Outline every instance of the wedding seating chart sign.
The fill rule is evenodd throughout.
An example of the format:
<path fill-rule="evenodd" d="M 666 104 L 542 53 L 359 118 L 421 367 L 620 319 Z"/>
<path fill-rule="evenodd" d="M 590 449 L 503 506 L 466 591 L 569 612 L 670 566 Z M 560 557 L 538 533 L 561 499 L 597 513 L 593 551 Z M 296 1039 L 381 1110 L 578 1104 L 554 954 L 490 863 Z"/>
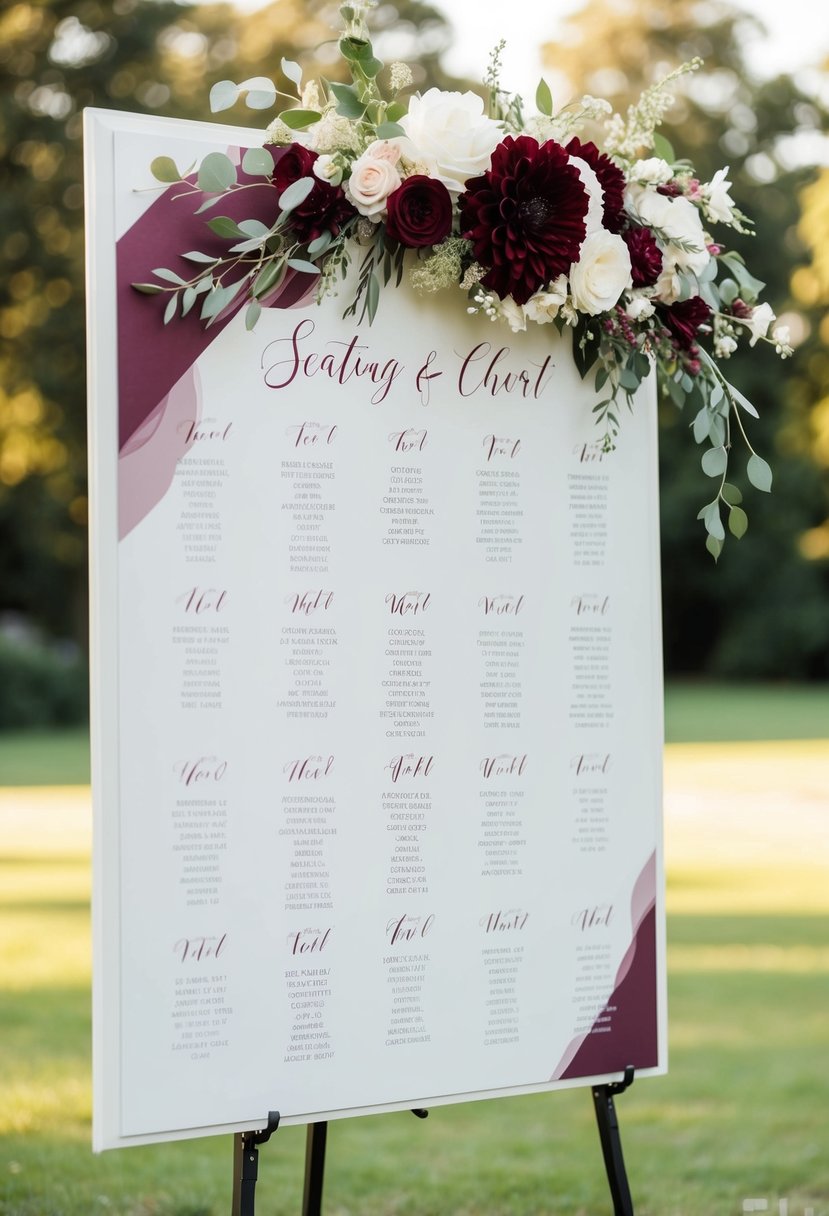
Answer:
<path fill-rule="evenodd" d="M 666 1066 L 661 838 L 661 680 L 654 377 L 646 382 L 612 452 L 605 452 L 591 412 L 596 397 L 551 325 L 520 334 L 392 286 L 371 326 L 343 316 L 347 295 L 316 299 L 313 276 L 292 271 L 250 332 L 232 305 L 206 330 L 194 315 L 164 327 L 161 305 L 130 287 L 188 247 L 181 233 L 204 226 L 180 184 L 150 191 L 149 161 L 164 150 L 181 165 L 260 142 L 257 132 L 90 110 L 87 114 L 93 607 L 95 870 L 95 1145 L 97 1149 L 258 1127 L 275 1108 L 285 1124 L 562 1087 Z"/>

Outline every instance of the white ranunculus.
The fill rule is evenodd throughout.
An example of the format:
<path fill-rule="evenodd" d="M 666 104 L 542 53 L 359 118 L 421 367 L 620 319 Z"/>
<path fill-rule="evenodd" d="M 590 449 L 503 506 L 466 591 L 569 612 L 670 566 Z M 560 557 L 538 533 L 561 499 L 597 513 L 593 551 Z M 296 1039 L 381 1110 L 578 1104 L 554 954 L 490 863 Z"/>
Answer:
<path fill-rule="evenodd" d="M 571 265 L 569 279 L 573 303 L 579 312 L 595 315 L 607 311 L 615 305 L 624 290 L 631 285 L 631 264 L 627 246 L 620 236 L 601 230 L 588 236 L 581 247 L 578 261 Z"/>
<path fill-rule="evenodd" d="M 763 303 L 754 308 L 746 323 L 751 334 L 750 346 L 753 347 L 760 338 L 766 337 L 770 325 L 776 319 L 775 314 L 768 303 Z"/>
<path fill-rule="evenodd" d="M 537 324 L 544 324 L 552 322 L 556 317 L 568 298 L 568 283 L 565 275 L 561 275 L 544 289 L 539 290 L 533 294 L 524 306 L 524 311 L 528 320 Z"/>
<path fill-rule="evenodd" d="M 702 194 L 707 216 L 713 222 L 730 223 L 734 217 L 734 203 L 729 194 L 732 184 L 725 178 L 730 168 L 726 167 L 717 171 L 711 181 L 702 187 Z"/>
<path fill-rule="evenodd" d="M 410 98 L 408 115 L 400 119 L 400 124 L 417 149 L 421 159 L 434 166 L 433 172 L 455 196 L 462 190 L 466 181 L 485 172 L 490 167 L 492 154 L 504 134 L 499 124 L 484 114 L 483 100 L 472 92 L 461 93 L 430 88 L 423 96 Z"/>
<path fill-rule="evenodd" d="M 379 222 L 385 215 L 388 196 L 400 187 L 402 180 L 395 163 L 401 154 L 396 150 L 396 157 L 385 148 L 377 148 L 375 144 L 385 144 L 387 141 L 376 141 L 352 165 L 351 174 L 344 187 L 346 196 L 360 214 L 375 222 Z M 381 155 L 372 155 L 372 148 L 381 152 Z"/>
<path fill-rule="evenodd" d="M 604 204 L 604 190 L 598 177 L 590 165 L 581 158 L 571 156 L 568 163 L 578 171 L 583 186 L 588 196 L 588 210 L 585 216 L 586 236 L 602 227 Z"/>

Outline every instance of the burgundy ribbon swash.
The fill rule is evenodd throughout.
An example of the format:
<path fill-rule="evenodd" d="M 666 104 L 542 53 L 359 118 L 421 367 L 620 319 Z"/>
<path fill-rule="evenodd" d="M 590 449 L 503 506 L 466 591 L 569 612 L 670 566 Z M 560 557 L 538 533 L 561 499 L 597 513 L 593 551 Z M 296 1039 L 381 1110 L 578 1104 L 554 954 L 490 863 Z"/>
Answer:
<path fill-rule="evenodd" d="M 238 180 L 248 188 L 230 192 L 209 211 L 194 214 L 204 198 L 179 182 L 168 187 L 116 243 L 119 452 L 119 534 L 124 537 L 163 496 L 171 483 L 177 462 L 192 443 L 186 437 L 200 417 L 200 385 L 194 364 L 245 303 L 245 290 L 208 326 L 199 318 L 199 300 L 189 314 L 163 325 L 163 305 L 158 297 L 136 292 L 132 283 L 156 281 L 151 271 L 162 266 L 190 279 L 195 267 L 180 254 L 194 250 L 218 257 L 227 253 L 227 242 L 208 229 L 206 221 L 220 214 L 235 220 L 254 219 L 271 226 L 277 214 L 277 190 L 268 179 L 250 177 L 240 170 Z M 315 277 L 289 270 L 280 286 L 260 303 L 266 307 L 290 308 L 306 302 L 316 286 Z M 244 270 L 236 268 L 223 280 L 226 286 L 238 280 Z M 240 160 L 240 150 L 231 151 L 232 159 Z"/>

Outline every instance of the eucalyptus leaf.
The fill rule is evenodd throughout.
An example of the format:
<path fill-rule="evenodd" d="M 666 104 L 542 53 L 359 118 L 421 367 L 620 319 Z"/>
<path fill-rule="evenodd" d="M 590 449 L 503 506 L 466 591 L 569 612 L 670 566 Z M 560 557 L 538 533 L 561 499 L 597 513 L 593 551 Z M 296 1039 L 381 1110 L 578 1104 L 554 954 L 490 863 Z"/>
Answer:
<path fill-rule="evenodd" d="M 302 80 L 302 70 L 299 64 L 283 57 L 281 60 L 281 69 L 284 75 L 290 80 L 300 89 Z"/>
<path fill-rule="evenodd" d="M 548 117 L 552 117 L 553 111 L 553 100 L 550 88 L 542 76 L 537 87 L 535 99 L 537 108 L 541 114 Z"/>
<path fill-rule="evenodd" d="M 179 295 L 177 292 L 172 294 L 166 306 L 164 314 L 164 325 L 168 324 L 175 316 L 178 308 Z"/>
<path fill-rule="evenodd" d="M 754 487 L 763 492 L 770 492 L 772 485 L 772 470 L 766 461 L 754 452 L 747 463 L 747 473 L 749 480 Z"/>
<path fill-rule="evenodd" d="M 267 149 L 260 147 L 251 147 L 245 151 L 242 161 L 242 169 L 247 175 L 270 177 L 274 170 L 274 163 L 273 158 Z"/>
<path fill-rule="evenodd" d="M 189 261 L 201 264 L 212 264 L 218 260 L 215 256 L 206 254 L 198 251 L 190 251 L 179 256 Z"/>
<path fill-rule="evenodd" d="M 152 273 L 158 277 L 168 282 L 178 285 L 183 285 L 184 281 L 179 274 L 171 270 L 164 268 L 155 268 Z"/>
<path fill-rule="evenodd" d="M 253 298 L 260 298 L 270 290 L 276 287 L 284 275 L 285 269 L 285 262 L 281 260 L 271 262 L 264 266 L 255 279 L 252 290 Z"/>
<path fill-rule="evenodd" d="M 735 486 L 727 482 L 722 485 L 720 493 L 724 500 L 731 506 L 736 506 L 742 502 L 742 492 Z"/>
<path fill-rule="evenodd" d="M 181 312 L 183 317 L 189 313 L 197 299 L 197 294 L 194 287 L 188 286 L 182 294 L 182 305 Z"/>
<path fill-rule="evenodd" d="M 277 91 L 272 81 L 264 77 L 252 77 L 239 84 L 238 88 L 240 93 L 246 93 L 246 105 L 251 109 L 260 110 L 269 108 L 276 103 Z"/>
<path fill-rule="evenodd" d="M 287 187 L 278 200 L 278 205 L 281 211 L 288 212 L 294 209 L 307 199 L 316 184 L 314 179 L 310 177 L 304 177 L 297 180 Z"/>
<path fill-rule="evenodd" d="M 758 412 L 752 404 L 744 395 L 741 391 L 729 383 L 728 388 L 732 396 L 741 407 L 754 418 L 759 418 Z"/>
<path fill-rule="evenodd" d="M 710 419 L 709 436 L 713 446 L 724 446 L 726 437 L 726 431 L 725 424 L 722 417 L 718 414 L 713 414 Z"/>
<path fill-rule="evenodd" d="M 270 235 L 270 228 L 258 219 L 247 219 L 238 222 L 238 226 L 241 232 L 250 237 L 264 238 Z"/>
<path fill-rule="evenodd" d="M 218 216 L 208 221 L 207 226 L 217 235 L 224 238 L 238 238 L 246 235 L 239 227 L 236 221 L 226 216 Z"/>
<path fill-rule="evenodd" d="M 347 118 L 360 119 L 365 114 L 366 106 L 359 98 L 353 86 L 331 82 L 330 88 L 338 103 L 337 113 Z"/>
<path fill-rule="evenodd" d="M 308 244 L 308 252 L 310 256 L 315 257 L 323 253 L 328 249 L 332 242 L 331 232 L 327 230 Z"/>
<path fill-rule="evenodd" d="M 380 301 L 380 284 L 376 274 L 372 271 L 368 278 L 367 289 L 367 308 L 370 325 L 374 321 Z"/>
<path fill-rule="evenodd" d="M 245 315 L 245 327 L 247 331 L 252 331 L 256 324 L 262 311 L 261 306 L 255 298 L 248 304 Z"/>
<path fill-rule="evenodd" d="M 703 517 L 707 532 L 712 536 L 721 541 L 725 539 L 725 532 L 720 515 L 719 504 L 716 500 L 708 506 Z"/>
<path fill-rule="evenodd" d="M 706 539 L 706 548 L 710 554 L 714 557 L 715 562 L 717 562 L 723 547 L 723 541 L 709 534 Z"/>
<path fill-rule="evenodd" d="M 214 193 L 226 190 L 236 184 L 237 178 L 236 168 L 225 154 L 217 152 L 211 152 L 204 157 L 199 168 L 197 182 L 199 189 L 207 193 Z"/>
<path fill-rule="evenodd" d="M 317 122 L 322 118 L 321 114 L 317 111 L 296 108 L 284 111 L 283 110 L 279 116 L 283 123 L 292 130 L 301 130 Z"/>
<path fill-rule="evenodd" d="M 733 506 L 730 511 L 728 521 L 729 529 L 734 536 L 738 539 L 745 535 L 748 525 L 748 518 L 744 510 L 737 506 Z"/>
<path fill-rule="evenodd" d="M 153 175 L 158 181 L 166 183 L 174 183 L 182 180 L 181 175 L 174 161 L 170 157 L 164 156 L 160 156 L 153 159 L 150 165 L 150 170 Z"/>
<path fill-rule="evenodd" d="M 692 426 L 694 438 L 697 444 L 704 442 L 709 437 L 710 425 L 710 417 L 707 408 L 703 407 L 697 414 L 694 419 Z"/>
<path fill-rule="evenodd" d="M 376 135 L 378 139 L 390 139 L 401 136 L 405 136 L 405 129 L 396 122 L 387 121 L 376 126 Z"/>
<path fill-rule="evenodd" d="M 210 90 L 209 97 L 210 111 L 215 113 L 225 110 L 233 106 L 239 97 L 239 88 L 233 81 L 223 80 L 214 84 Z"/>
<path fill-rule="evenodd" d="M 727 467 L 728 461 L 728 456 L 726 450 L 723 446 L 711 447 L 703 453 L 701 460 L 702 469 L 707 476 L 712 477 L 717 477 L 722 476 Z"/>
<path fill-rule="evenodd" d="M 147 283 L 131 283 L 132 288 L 142 294 L 152 295 L 159 294 L 165 290 L 160 285 Z"/>
<path fill-rule="evenodd" d="M 736 281 L 732 278 L 728 277 L 721 281 L 719 285 L 719 293 L 722 301 L 725 305 L 730 306 L 740 293 Z"/>
<path fill-rule="evenodd" d="M 398 123 L 408 113 L 407 106 L 403 103 L 399 102 L 395 102 L 387 107 L 386 114 L 387 121 Z"/>
<path fill-rule="evenodd" d="M 288 258 L 287 263 L 288 267 L 302 273 L 311 274 L 319 274 L 321 270 L 313 263 L 304 259 L 294 258 Z"/>

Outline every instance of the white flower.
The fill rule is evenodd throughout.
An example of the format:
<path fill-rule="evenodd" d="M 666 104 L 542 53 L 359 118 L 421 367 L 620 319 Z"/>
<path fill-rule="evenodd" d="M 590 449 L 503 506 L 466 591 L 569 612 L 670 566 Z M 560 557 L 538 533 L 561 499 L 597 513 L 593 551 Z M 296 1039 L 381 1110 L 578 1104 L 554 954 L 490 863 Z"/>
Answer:
<path fill-rule="evenodd" d="M 701 188 L 703 203 L 707 217 L 713 222 L 731 223 L 734 217 L 734 203 L 728 194 L 733 184 L 725 179 L 730 167 L 726 167 L 717 171 L 711 181 Z"/>
<path fill-rule="evenodd" d="M 349 119 L 337 114 L 334 108 L 330 107 L 324 111 L 321 120 L 307 129 L 307 143 L 314 150 L 320 153 L 332 153 L 340 150 L 349 151 L 356 149 L 358 136 L 355 126 Z M 297 134 L 293 133 L 292 138 L 297 139 Z"/>
<path fill-rule="evenodd" d="M 759 338 L 765 338 L 770 325 L 776 319 L 775 314 L 768 303 L 764 303 L 754 308 L 746 323 L 751 335 L 750 346 L 754 347 Z"/>
<path fill-rule="evenodd" d="M 525 314 L 524 307 L 516 303 L 512 296 L 508 295 L 500 303 L 499 310 L 500 314 L 508 323 L 513 333 L 526 331 L 527 325 L 527 317 Z"/>
<path fill-rule="evenodd" d="M 400 123 L 424 160 L 433 164 L 433 173 L 455 194 L 459 193 L 467 180 L 484 172 L 490 167 L 492 153 L 504 135 L 500 125 L 483 113 L 484 101 L 472 92 L 460 93 L 431 88 L 420 97 L 411 97 L 408 114 L 401 118 Z"/>
<path fill-rule="evenodd" d="M 645 184 L 658 185 L 665 184 L 673 178 L 673 171 L 670 165 L 661 158 L 654 157 L 642 160 L 637 160 L 632 166 L 628 173 L 629 181 Z"/>
<path fill-rule="evenodd" d="M 728 358 L 737 349 L 738 345 L 737 341 L 732 337 L 728 335 L 724 335 L 715 339 L 715 355 L 719 358 Z"/>
<path fill-rule="evenodd" d="M 682 284 L 676 262 L 672 256 L 666 252 L 663 256 L 662 270 L 655 285 L 655 292 L 658 299 L 667 304 L 672 304 L 680 299 L 682 292 Z"/>
<path fill-rule="evenodd" d="M 657 190 L 648 188 L 634 193 L 626 191 L 626 202 L 637 218 L 655 231 L 658 238 L 667 243 L 667 253 L 678 268 L 699 275 L 709 263 L 710 257 L 698 209 L 687 199 L 681 196 L 671 197 L 660 194 Z"/>
<path fill-rule="evenodd" d="M 793 354 L 793 348 L 791 344 L 791 333 L 789 325 L 778 325 L 772 332 L 771 338 L 775 345 L 776 353 L 782 358 L 787 358 Z"/>
<path fill-rule="evenodd" d="M 301 97 L 301 107 L 306 110 L 319 111 L 321 104 L 321 100 L 318 86 L 316 81 L 311 80 L 304 86 Z"/>
<path fill-rule="evenodd" d="M 561 275 L 544 289 L 540 290 L 533 294 L 524 306 L 524 311 L 527 319 L 537 324 L 545 324 L 553 321 L 567 300 L 568 290 L 567 279 L 565 275 Z"/>
<path fill-rule="evenodd" d="M 400 149 L 390 141 L 374 141 L 352 165 L 350 177 L 344 187 L 346 196 L 360 214 L 378 223 L 386 213 L 386 202 L 389 195 L 399 188 L 402 180 L 396 166 L 401 154 Z"/>
<path fill-rule="evenodd" d="M 413 76 L 410 68 L 407 64 L 397 61 L 390 64 L 390 82 L 392 90 L 396 92 L 409 87 L 413 82 Z"/>
<path fill-rule="evenodd" d="M 604 202 L 604 192 L 599 179 L 595 172 L 587 162 L 580 158 L 571 156 L 568 163 L 577 170 L 588 197 L 588 210 L 585 216 L 586 236 L 600 229 L 602 225 Z"/>
<path fill-rule="evenodd" d="M 320 180 L 333 186 L 337 186 L 342 182 L 343 171 L 341 165 L 330 154 L 320 154 L 315 161 L 312 170 L 313 174 Z"/>
<path fill-rule="evenodd" d="M 627 246 L 620 236 L 601 230 L 588 235 L 581 248 L 578 261 L 571 265 L 569 278 L 573 303 L 580 312 L 595 315 L 606 311 L 614 306 L 623 292 L 631 283 L 631 264 Z"/>
<path fill-rule="evenodd" d="M 631 320 L 636 321 L 645 320 L 654 314 L 655 307 L 650 298 L 643 295 L 633 293 L 625 307 L 625 315 Z"/>

